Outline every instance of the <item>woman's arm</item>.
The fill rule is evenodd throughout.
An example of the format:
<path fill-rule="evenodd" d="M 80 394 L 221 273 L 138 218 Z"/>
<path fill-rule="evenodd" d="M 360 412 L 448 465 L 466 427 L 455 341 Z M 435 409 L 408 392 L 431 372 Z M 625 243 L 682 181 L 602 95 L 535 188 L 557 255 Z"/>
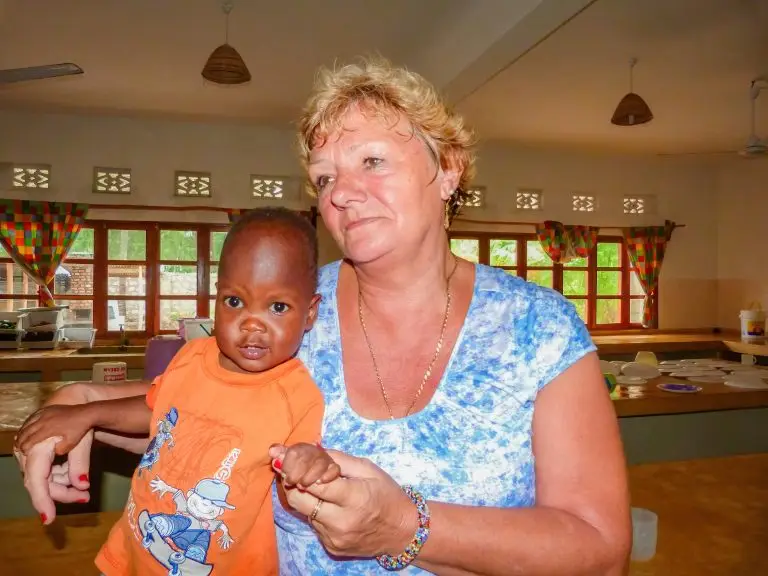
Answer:
<path fill-rule="evenodd" d="M 416 563 L 425 569 L 441 575 L 576 575 L 619 575 L 624 571 L 631 543 L 631 529 L 625 463 L 615 412 L 603 382 L 596 353 L 583 358 L 542 389 L 536 400 L 533 425 L 533 447 L 536 465 L 536 505 L 530 508 L 510 509 L 487 509 L 430 502 L 431 534 Z"/>
<path fill-rule="evenodd" d="M 508 576 L 514 574 L 553 576 L 615 576 L 624 572 L 630 545 L 629 507 L 625 465 L 615 413 L 603 382 L 596 354 L 588 354 L 548 384 L 537 396 L 533 425 L 533 449 L 536 460 L 536 506 L 504 509 L 453 505 L 430 501 L 431 533 L 415 563 L 432 573 L 448 576 Z M 306 492 L 285 490 L 289 504 L 305 516 L 312 513 L 319 497 L 324 501 L 312 525 L 331 554 L 368 557 L 383 553 L 396 555 L 403 551 L 416 531 L 416 512 L 414 506 L 386 473 L 366 460 L 330 451 L 346 478 L 328 484 L 307 486 Z"/>

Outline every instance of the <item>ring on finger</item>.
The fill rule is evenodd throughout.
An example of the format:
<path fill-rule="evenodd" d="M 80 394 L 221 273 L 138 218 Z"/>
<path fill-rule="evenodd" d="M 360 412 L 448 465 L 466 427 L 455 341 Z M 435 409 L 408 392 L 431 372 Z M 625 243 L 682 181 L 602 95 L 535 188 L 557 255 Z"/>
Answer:
<path fill-rule="evenodd" d="M 314 507 L 313 511 L 312 512 L 309 517 L 310 522 L 311 522 L 317 519 L 316 518 L 320 509 L 321 505 L 323 504 L 323 500 L 318 498 L 318 500 Z"/>

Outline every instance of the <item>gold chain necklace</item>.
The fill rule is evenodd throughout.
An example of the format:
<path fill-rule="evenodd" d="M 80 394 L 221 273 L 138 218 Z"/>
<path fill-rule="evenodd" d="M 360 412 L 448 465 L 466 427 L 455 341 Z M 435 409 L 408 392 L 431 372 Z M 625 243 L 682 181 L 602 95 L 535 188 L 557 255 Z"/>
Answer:
<path fill-rule="evenodd" d="M 446 281 L 447 287 L 447 297 L 445 310 L 439 338 L 432 358 L 425 372 L 420 385 L 404 417 L 408 416 L 423 392 L 424 388 L 430 377 L 435 363 L 440 353 L 442 348 L 447 327 L 452 298 L 451 289 L 451 280 L 458 266 L 458 260 L 454 258 L 454 266 Z M 362 293 L 358 288 L 358 307 L 359 319 L 363 332 L 366 343 L 370 353 L 377 382 L 380 388 L 385 405 L 389 414 L 390 419 L 395 419 L 389 402 L 389 398 L 382 380 L 377 363 L 376 356 L 368 335 L 363 312 L 363 302 Z"/>

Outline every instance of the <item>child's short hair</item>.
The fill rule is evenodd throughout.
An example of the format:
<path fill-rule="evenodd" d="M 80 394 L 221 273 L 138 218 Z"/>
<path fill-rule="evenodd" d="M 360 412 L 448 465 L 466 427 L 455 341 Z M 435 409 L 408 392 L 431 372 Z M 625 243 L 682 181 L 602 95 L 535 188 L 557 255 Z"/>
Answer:
<path fill-rule="evenodd" d="M 223 243 L 220 260 L 224 261 L 224 257 L 233 238 L 246 229 L 254 226 L 276 224 L 281 224 L 298 232 L 300 237 L 303 241 L 308 275 L 311 281 L 311 286 L 313 293 L 317 287 L 318 247 L 316 229 L 307 218 L 298 212 L 282 207 L 265 207 L 250 210 L 242 214 L 231 227 Z"/>

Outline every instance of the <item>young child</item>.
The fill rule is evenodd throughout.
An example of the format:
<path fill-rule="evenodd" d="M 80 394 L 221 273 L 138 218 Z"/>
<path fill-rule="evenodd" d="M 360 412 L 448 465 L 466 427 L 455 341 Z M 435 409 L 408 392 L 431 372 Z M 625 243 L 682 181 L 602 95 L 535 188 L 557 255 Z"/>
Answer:
<path fill-rule="evenodd" d="M 126 508 L 95 561 L 105 576 L 139 575 L 277 574 L 277 558 L 270 489 L 274 476 L 268 450 L 273 443 L 291 446 L 291 477 L 299 486 L 334 480 L 340 469 L 318 445 L 323 411 L 323 397 L 303 365 L 295 356 L 305 331 L 311 329 L 317 313 L 317 243 L 313 226 L 299 215 L 284 209 L 261 209 L 246 213 L 232 227 L 223 245 L 218 276 L 214 337 L 193 340 L 181 349 L 164 373 L 154 381 L 147 395 L 73 406 L 51 406 L 34 415 L 20 432 L 16 445 L 23 452 L 51 437 L 61 437 L 55 452 L 66 453 L 93 427 L 128 433 L 149 433 L 152 439 L 135 472 Z"/>

